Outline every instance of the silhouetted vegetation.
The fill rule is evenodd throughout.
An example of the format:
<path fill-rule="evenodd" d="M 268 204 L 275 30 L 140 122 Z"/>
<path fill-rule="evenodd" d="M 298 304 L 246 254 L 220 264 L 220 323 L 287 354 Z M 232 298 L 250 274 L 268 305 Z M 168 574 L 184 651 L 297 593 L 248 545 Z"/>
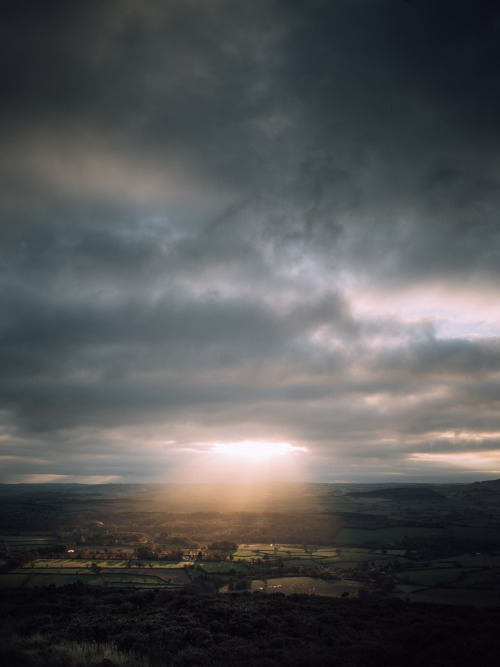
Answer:
<path fill-rule="evenodd" d="M 483 610 L 470 608 L 406 603 L 399 600 L 380 600 L 368 597 L 360 599 L 334 599 L 303 595 L 258 594 L 205 595 L 186 590 L 177 592 L 156 591 L 140 592 L 133 589 L 113 590 L 75 585 L 59 588 L 0 590 L 1 634 L 0 662 L 7 667 L 12 665 L 71 665 L 76 663 L 58 661 L 57 656 L 66 647 L 75 655 L 93 646 L 97 661 L 84 664 L 117 665 L 133 664 L 131 656 L 136 656 L 136 664 L 167 665 L 342 665 L 369 667 L 377 665 L 418 667 L 427 666 L 496 665 L 500 643 L 498 632 L 500 609 Z M 36 656 L 32 653 L 35 645 L 39 650 Z"/>

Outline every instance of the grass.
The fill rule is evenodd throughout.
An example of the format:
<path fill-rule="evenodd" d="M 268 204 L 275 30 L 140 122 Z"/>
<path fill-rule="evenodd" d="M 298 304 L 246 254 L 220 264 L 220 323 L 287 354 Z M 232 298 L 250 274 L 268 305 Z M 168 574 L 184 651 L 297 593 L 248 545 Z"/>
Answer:
<path fill-rule="evenodd" d="M 27 638 L 15 635 L 3 636 L 0 641 L 0 662 L 5 665 L 29 665 L 33 667 L 41 667 L 47 665 L 63 665 L 67 667 L 98 667 L 104 664 L 109 664 L 118 667 L 150 667 L 151 663 L 144 657 L 131 652 L 120 651 L 110 643 L 82 642 L 63 640 L 56 642 L 48 640 L 38 633 Z"/>
<path fill-rule="evenodd" d="M 450 528 L 454 537 L 469 539 L 473 542 L 479 542 L 483 541 L 496 543 L 500 543 L 500 529 L 485 527 L 470 527 L 454 526 Z"/>
<path fill-rule="evenodd" d="M 422 587 L 436 586 L 440 584 L 448 584 L 457 581 L 458 576 L 463 570 L 456 568 L 439 568 L 437 569 L 432 569 L 410 570 L 403 573 L 399 576 L 399 580 L 404 582 L 405 579 L 409 579 L 407 583 L 416 585 Z"/>
<path fill-rule="evenodd" d="M 103 586 L 127 586 L 153 588 L 178 588 L 177 583 L 171 583 L 160 577 L 153 574 L 138 572 L 104 572 L 96 575 L 91 569 L 83 568 L 78 569 L 72 568 L 52 568 L 28 568 L 0 576 L 0 586 L 8 587 L 15 586 L 23 586 L 31 588 L 38 586 L 61 586 L 76 583 L 80 581 L 85 584 Z"/>
<path fill-rule="evenodd" d="M 173 586 L 159 577 L 141 574 L 137 575 L 123 573 L 125 574 L 88 574 L 83 576 L 77 575 L 66 575 L 36 574 L 24 584 L 29 587 L 54 585 L 61 586 L 81 581 L 86 584 L 90 585 L 115 587 L 113 586 L 125 587 L 130 586 L 134 587 L 161 588 L 170 588 Z"/>
<path fill-rule="evenodd" d="M 306 553 L 303 546 L 281 544 L 276 552 L 270 545 L 254 544 L 245 544 L 240 546 L 234 554 L 235 561 L 240 558 L 247 561 L 261 559 L 267 554 L 271 561 L 280 556 L 289 565 L 310 567 L 321 560 L 325 564 L 337 565 L 344 561 L 381 560 L 390 560 L 402 555 L 405 550 L 389 550 L 387 554 L 377 553 L 372 549 L 356 548 L 342 548 L 340 553 L 337 553 L 337 548 L 308 546 Z"/>
<path fill-rule="evenodd" d="M 499 569 L 493 569 L 461 570 L 462 574 L 460 580 L 453 584 L 453 588 L 465 588 L 473 585 L 477 583 L 482 583 L 490 581 L 492 584 L 499 579 L 497 579 L 500 573 Z"/>
<path fill-rule="evenodd" d="M 392 594 L 402 594 L 407 595 L 419 590 L 423 587 L 408 583 L 404 583 L 398 582 Z"/>
<path fill-rule="evenodd" d="M 374 542 L 381 544 L 391 543 L 396 545 L 402 542 L 405 536 L 410 537 L 436 535 L 441 535 L 443 531 L 437 528 L 431 528 L 403 526 L 401 527 L 383 528 L 370 530 L 371 529 L 342 528 L 335 539 L 338 544 L 361 544 Z"/>
<path fill-rule="evenodd" d="M 244 565 L 239 563 L 223 562 L 202 562 L 201 564 L 203 568 L 210 572 L 222 572 L 220 573 L 229 572 L 232 568 L 236 571 L 243 571 L 248 572 L 248 568 Z"/>
<path fill-rule="evenodd" d="M 26 573 L 10 573 L 8 574 L 2 574 L 0 577 L 0 586 L 5 586 L 9 587 L 14 586 L 23 586 L 26 582 L 30 575 Z"/>
<path fill-rule="evenodd" d="M 286 567 L 302 567 L 306 568 L 310 567 L 314 567 L 317 563 L 315 560 L 308 557 L 303 559 L 293 558 L 292 557 L 289 561 L 288 558 L 285 562 Z"/>
<path fill-rule="evenodd" d="M 25 582 L 25 586 L 31 588 L 38 586 L 48 586 L 53 585 L 58 586 L 62 586 L 75 583 L 79 580 L 83 581 L 87 584 L 94 585 L 101 583 L 97 581 L 99 575 L 91 574 L 85 575 L 83 576 L 75 574 L 42 574 L 40 573 L 31 575 Z"/>
<path fill-rule="evenodd" d="M 305 554 L 303 546 L 282 544 L 278 545 L 276 551 L 275 550 L 276 545 L 274 545 L 263 543 L 256 543 L 254 544 L 241 544 L 233 554 L 235 560 L 239 558 L 256 558 L 261 557 L 265 554 L 272 556 L 278 555 L 283 557 L 287 555 L 287 551 L 291 551 L 294 554 Z"/>
<path fill-rule="evenodd" d="M 0 541 L 4 541 L 8 543 L 24 543 L 43 544 L 47 544 L 58 543 L 57 537 L 51 536 L 19 536 L 5 535 L 0 537 Z"/>
<path fill-rule="evenodd" d="M 253 580 L 251 590 L 271 593 L 280 592 L 287 594 L 300 593 L 319 595 L 330 597 L 340 597 L 343 593 L 348 592 L 350 596 L 356 596 L 362 584 L 352 581 L 326 581 L 321 579 L 306 577 L 284 577 L 282 578 L 269 578 L 265 580 Z"/>
<path fill-rule="evenodd" d="M 42 537 L 20 536 L 0 536 L 0 543 L 4 542 L 11 554 L 19 553 L 21 551 L 34 551 L 42 547 L 58 544 L 59 542 L 55 537 L 47 536 Z"/>

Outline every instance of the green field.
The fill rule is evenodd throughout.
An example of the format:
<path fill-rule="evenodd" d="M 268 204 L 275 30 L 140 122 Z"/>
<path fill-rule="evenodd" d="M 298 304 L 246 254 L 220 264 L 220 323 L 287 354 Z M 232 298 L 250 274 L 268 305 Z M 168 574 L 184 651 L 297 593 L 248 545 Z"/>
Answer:
<path fill-rule="evenodd" d="M 321 579 L 306 577 L 285 577 L 281 578 L 270 578 L 266 580 L 261 580 L 257 579 L 252 581 L 251 591 L 260 591 L 269 593 L 280 592 L 287 594 L 300 593 L 333 597 L 338 597 L 347 592 L 351 596 L 356 596 L 362 584 L 354 581 L 325 581 Z"/>
<path fill-rule="evenodd" d="M 45 571 L 24 570 L 0 576 L 0 586 L 24 586 L 29 587 L 54 585 L 59 586 L 77 583 L 79 581 L 85 584 L 112 587 L 167 588 L 178 588 L 178 585 L 170 583 L 157 576 L 147 574 L 111 573 L 103 573 L 98 575 L 88 570 L 77 572 L 72 572 L 68 569 L 55 568 L 55 570 L 49 569 Z"/>
<path fill-rule="evenodd" d="M 263 560 L 266 555 L 272 560 L 279 556 L 287 562 L 292 562 L 297 565 L 316 563 L 321 560 L 325 563 L 335 564 L 345 560 L 355 561 L 360 560 L 376 560 L 396 558 L 404 554 L 405 550 L 389 549 L 385 555 L 379 550 L 369 549 L 358 547 L 348 548 L 342 547 L 339 554 L 336 547 L 322 547 L 308 546 L 307 551 L 300 545 L 280 545 L 276 550 L 271 545 L 253 544 L 243 544 L 234 553 L 234 561 L 239 559 L 250 561 L 259 559 Z M 382 531 L 358 531 L 359 533 L 374 534 Z M 389 530 L 402 530 L 398 528 Z M 347 531 L 352 529 L 342 529 Z"/>
<path fill-rule="evenodd" d="M 492 586 L 495 583 L 500 583 L 500 568 L 493 568 L 491 569 L 483 569 L 461 570 L 461 575 L 459 580 L 453 584 L 453 588 L 460 588 L 473 587 L 475 583 L 491 582 Z"/>
<path fill-rule="evenodd" d="M 128 568 L 129 560 L 115 560 L 111 559 L 107 560 L 101 559 L 96 560 L 88 559 L 39 559 L 33 563 L 33 568 L 66 568 L 82 570 L 91 568 L 92 563 L 96 563 L 99 567 L 106 568 Z M 147 567 L 165 569 L 176 569 L 183 568 L 187 563 L 183 561 L 155 561 L 139 561 Z M 132 560 L 132 566 L 137 567 L 137 560 Z M 25 568 L 31 568 L 31 564 L 28 564 Z"/>
<path fill-rule="evenodd" d="M 443 568 L 439 569 L 427 569 L 411 570 L 400 573 L 397 577 L 397 590 L 401 591 L 406 588 L 412 592 L 419 589 L 434 587 L 438 588 L 444 586 L 459 589 L 473 588 L 475 584 L 484 584 L 490 582 L 492 589 L 500 576 L 500 569 L 496 568 L 475 569 L 457 568 Z"/>
<path fill-rule="evenodd" d="M 199 564 L 209 572 L 214 572 L 227 573 L 231 570 L 248 572 L 248 568 L 243 564 L 239 563 L 223 562 L 203 562 Z"/>
<path fill-rule="evenodd" d="M 24 586 L 26 582 L 30 575 L 26 573 L 17 573 L 9 573 L 0 575 L 0 586 Z"/>
<path fill-rule="evenodd" d="M 406 582 L 411 585 L 416 585 L 422 587 L 429 587 L 436 586 L 440 584 L 446 584 L 457 581 L 459 575 L 463 570 L 456 568 L 439 568 L 435 569 L 430 569 L 410 570 L 403 573 L 397 579 L 403 583 Z"/>
<path fill-rule="evenodd" d="M 492 588 L 496 582 L 500 582 L 500 568 L 496 562 L 491 567 L 480 567 L 481 559 L 477 558 L 461 568 L 451 561 L 414 569 L 402 550 L 389 549 L 383 554 L 381 549 L 353 547 L 320 547 L 296 545 L 243 544 L 233 554 L 233 561 L 218 562 L 204 561 L 199 564 L 187 561 L 141 561 L 141 567 L 137 567 L 138 560 L 39 559 L 15 571 L 0 576 L 0 586 L 21 586 L 28 587 L 73 584 L 77 582 L 108 587 L 173 588 L 187 585 L 207 573 L 220 575 L 227 582 L 234 581 L 234 575 L 242 573 L 248 578 L 253 576 L 252 590 L 280 591 L 285 593 L 302 592 L 319 595 L 338 596 L 347 591 L 356 590 L 367 583 L 355 582 L 340 577 L 341 571 L 346 576 L 349 570 L 364 569 L 370 580 L 369 585 L 376 586 L 378 571 L 393 577 L 395 586 L 392 594 L 398 596 L 409 595 L 425 589 L 447 590 L 451 588 L 464 590 L 483 585 Z M 336 572 L 331 579 L 321 579 L 303 575 L 319 564 Z M 356 530 L 357 537 L 371 534 L 394 536 L 395 529 L 401 534 L 407 534 L 407 528 L 373 530 Z M 277 578 L 276 561 L 282 559 L 284 577 Z M 293 567 L 301 568 L 299 577 L 286 570 Z M 396 572 L 390 565 L 397 560 L 400 564 Z M 93 571 L 93 562 L 100 568 L 100 575 Z M 417 532 L 427 529 L 412 529 Z M 265 577 L 266 573 L 274 577 Z"/>
<path fill-rule="evenodd" d="M 309 557 L 300 559 L 295 558 L 287 559 L 286 564 L 287 567 L 303 567 L 305 568 L 310 567 L 314 567 L 318 563 L 313 559 Z"/>
<path fill-rule="evenodd" d="M 500 543 L 500 529 L 487 527 L 461 526 L 452 526 L 450 530 L 455 538 L 469 539 L 474 542 L 480 542 L 484 541 L 496 544 Z"/>
<path fill-rule="evenodd" d="M 320 563 L 324 566 L 334 569 L 349 569 L 358 567 L 359 563 L 365 561 L 373 562 L 375 566 L 380 567 L 398 560 L 404 562 L 404 550 L 389 550 L 384 554 L 381 550 L 342 547 L 337 553 L 337 548 L 329 547 L 308 547 L 306 552 L 303 546 L 295 545 L 280 545 L 276 551 L 270 545 L 254 544 L 243 544 L 234 554 L 235 560 L 241 559 L 246 562 L 254 562 L 255 568 L 259 567 L 257 560 L 265 563 L 267 556 L 271 565 L 278 556 L 283 559 L 285 568 L 291 567 L 304 568 L 312 568 Z"/>
<path fill-rule="evenodd" d="M 306 555 L 303 546 L 295 545 L 277 545 L 257 543 L 255 544 L 241 544 L 233 554 L 235 560 L 240 559 L 252 559 L 263 558 L 265 554 L 273 558 L 276 556 L 286 557 L 289 551 L 292 556 Z M 332 549 L 327 550 L 328 552 L 335 553 Z M 322 549 L 317 548 L 317 552 Z"/>
<path fill-rule="evenodd" d="M 237 550 L 233 553 L 234 559 L 253 559 L 256 555 L 255 551 L 250 547 L 253 545 L 248 545 L 240 545 Z"/>
<path fill-rule="evenodd" d="M 444 535 L 443 530 L 436 528 L 432 528 L 401 526 L 403 527 L 395 527 L 375 529 L 342 528 L 335 538 L 337 543 L 341 545 L 362 545 L 366 543 L 391 544 L 396 545 L 400 544 L 406 536 L 411 537 L 427 537 L 430 535 Z"/>
<path fill-rule="evenodd" d="M 28 543 L 39 544 L 48 544 L 57 543 L 58 539 L 54 536 L 47 535 L 41 536 L 30 536 L 8 535 L 0 535 L 0 541 L 3 541 L 7 543 L 18 544 Z"/>
<path fill-rule="evenodd" d="M 402 583 L 398 581 L 395 588 L 393 592 L 396 596 L 403 595 L 408 595 L 417 591 L 422 590 L 422 587 L 416 584 Z"/>
<path fill-rule="evenodd" d="M 55 537 L 51 536 L 12 536 L 0 536 L 0 544 L 4 543 L 9 553 L 13 554 L 18 553 L 21 551 L 34 551 L 40 548 L 58 544 L 59 540 Z"/>
<path fill-rule="evenodd" d="M 54 585 L 59 586 L 75 583 L 79 581 L 86 584 L 113 587 L 117 586 L 121 587 L 128 586 L 143 588 L 176 588 L 190 582 L 184 572 L 185 562 L 150 561 L 152 566 L 137 568 L 128 568 L 128 560 L 101 560 L 95 561 L 81 559 L 39 559 L 13 572 L 0 576 L 0 586 L 13 586 L 17 585 L 29 587 Z M 101 574 L 95 573 L 91 566 L 94 561 L 101 569 Z"/>

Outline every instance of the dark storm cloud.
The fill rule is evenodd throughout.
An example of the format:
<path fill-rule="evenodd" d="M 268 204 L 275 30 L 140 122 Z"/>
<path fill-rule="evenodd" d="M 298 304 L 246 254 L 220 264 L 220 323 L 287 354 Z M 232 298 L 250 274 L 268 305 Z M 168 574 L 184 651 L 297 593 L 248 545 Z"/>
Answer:
<path fill-rule="evenodd" d="M 97 475 L 96 452 L 101 450 L 103 475 L 135 469 L 137 449 L 155 443 L 144 457 L 144 471 L 161 438 L 188 449 L 190 444 L 255 438 L 292 440 L 309 448 L 323 479 L 341 460 L 345 474 L 366 477 L 379 471 L 424 475 L 425 465 L 413 456 L 497 449 L 499 331 L 491 295 L 498 289 L 500 235 L 499 130 L 500 13 L 494 3 L 365 0 L 325 2 L 133 1 L 119 2 L 10 2 L 4 11 L 0 37 L 3 109 L 0 133 L 1 397 L 4 419 L 3 451 L 13 474 L 27 473 L 66 474 L 78 465 Z M 168 467 L 177 456 L 167 447 L 163 464 Z"/>
<path fill-rule="evenodd" d="M 270 93 L 265 90 L 270 62 L 266 58 L 266 42 L 277 40 L 276 21 L 270 26 L 274 3 L 255 3 L 255 8 L 228 2 L 205 3 L 201 2 L 90 2 L 71 9 L 62 3 L 47 3 L 43 9 L 30 3 L 28 10 L 14 4 L 4 23 L 3 41 L 8 65 L 5 84 L 11 121 L 15 130 L 26 131 L 26 122 L 35 141 L 48 135 L 55 143 L 64 146 L 95 141 L 103 148 L 116 153 L 121 151 L 140 162 L 146 158 L 159 169 L 165 166 L 165 160 L 174 160 L 236 180 L 249 176 L 253 167 L 265 168 L 261 155 L 252 156 L 252 145 L 258 152 L 262 149 L 252 125 L 261 110 L 267 115 Z"/>
<path fill-rule="evenodd" d="M 341 218 L 347 257 L 358 269 L 391 281 L 420 280 L 449 273 L 463 275 L 463 270 L 498 273 L 498 184 L 497 160 L 499 137 L 497 118 L 500 104 L 496 70 L 500 57 L 498 42 L 499 10 L 493 3 L 481 3 L 473 9 L 469 3 L 386 2 L 324 3 L 309 13 L 302 5 L 290 41 L 290 86 L 303 101 L 310 145 L 320 157 L 308 178 L 316 184 L 319 198 L 327 199 L 329 213 Z M 344 177 L 339 184 L 324 167 L 332 162 Z"/>

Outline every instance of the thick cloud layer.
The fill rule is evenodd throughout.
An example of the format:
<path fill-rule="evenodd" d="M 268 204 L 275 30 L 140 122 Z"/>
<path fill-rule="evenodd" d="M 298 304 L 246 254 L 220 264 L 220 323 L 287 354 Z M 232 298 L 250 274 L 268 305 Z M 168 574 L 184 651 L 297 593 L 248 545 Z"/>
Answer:
<path fill-rule="evenodd" d="M 500 86 L 500 12 L 493 2 L 375 0 L 297 1 L 108 0 L 79 3 L 19 1 L 8 3 L 0 28 L 3 111 L 0 123 L 1 401 L 3 482 L 44 479 L 180 481 L 205 464 L 215 442 L 284 441 L 296 446 L 303 476 L 311 480 L 462 480 L 500 476 L 500 220 Z"/>

